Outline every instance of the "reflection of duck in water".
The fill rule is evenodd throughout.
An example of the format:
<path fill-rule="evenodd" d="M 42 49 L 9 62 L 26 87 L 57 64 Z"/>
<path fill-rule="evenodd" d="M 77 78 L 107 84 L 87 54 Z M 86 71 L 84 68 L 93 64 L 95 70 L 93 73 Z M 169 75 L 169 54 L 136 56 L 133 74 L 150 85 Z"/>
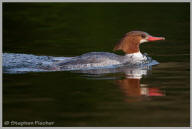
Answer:
<path fill-rule="evenodd" d="M 86 74 L 83 76 L 88 76 L 86 77 L 102 80 L 100 79 L 111 80 L 115 80 L 115 85 L 118 85 L 119 87 L 125 95 L 126 96 L 125 99 L 126 102 L 134 102 L 141 101 L 144 99 L 148 99 L 148 97 L 155 96 L 165 96 L 165 94 L 157 87 L 148 87 L 148 85 L 146 84 L 141 84 L 140 81 L 143 76 L 146 76 L 150 73 L 152 66 L 144 66 L 140 67 L 132 68 L 125 66 L 121 66 L 123 67 L 115 68 L 109 68 L 97 69 L 81 70 L 73 71 L 75 72 L 82 73 Z M 123 76 L 123 80 L 122 78 Z"/>
<path fill-rule="evenodd" d="M 133 69 L 131 70 L 126 72 L 126 78 L 121 80 L 116 80 L 116 84 L 122 89 L 126 96 L 130 96 L 126 98 L 126 101 L 129 102 L 133 102 L 142 100 L 143 99 L 139 96 L 164 96 L 164 92 L 163 94 L 162 92 L 159 88 L 155 87 L 156 88 L 152 88 L 146 87 L 148 86 L 144 84 L 140 84 L 140 80 L 142 77 L 142 75 L 146 75 L 147 73 L 147 69 Z"/>
<path fill-rule="evenodd" d="M 122 51 L 127 54 L 124 56 L 117 55 L 113 53 L 103 52 L 92 52 L 84 54 L 80 56 L 74 57 L 68 60 L 62 61 L 58 63 L 55 64 L 56 68 L 65 69 L 78 69 L 87 68 L 102 67 L 109 66 L 126 64 L 127 65 L 134 65 L 150 63 L 151 60 L 146 56 L 140 53 L 139 46 L 142 43 L 147 42 L 160 40 L 164 40 L 166 38 L 160 37 L 153 37 L 147 33 L 146 32 L 138 31 L 131 31 L 126 34 L 114 48 L 114 50 L 122 50 Z"/>

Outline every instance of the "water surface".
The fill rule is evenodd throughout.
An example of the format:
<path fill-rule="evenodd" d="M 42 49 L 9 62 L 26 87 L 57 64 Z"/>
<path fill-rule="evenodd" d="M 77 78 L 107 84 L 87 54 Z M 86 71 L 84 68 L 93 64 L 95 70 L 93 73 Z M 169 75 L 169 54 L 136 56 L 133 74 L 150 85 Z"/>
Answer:
<path fill-rule="evenodd" d="M 167 39 L 162 42 L 154 42 L 142 44 L 140 47 L 142 53 L 148 53 L 150 57 L 158 61 L 160 64 L 148 69 L 119 69 L 94 71 L 82 71 L 42 72 L 33 72 L 22 74 L 3 74 L 3 121 L 16 121 L 20 122 L 25 121 L 55 121 L 54 126 L 111 126 L 189 126 L 190 118 L 190 100 L 190 91 L 189 78 L 190 74 L 189 55 L 190 50 L 189 33 L 189 3 L 3 3 L 3 52 L 32 54 L 39 55 L 68 57 L 69 56 L 77 56 L 87 52 L 98 51 L 112 52 L 113 47 L 127 31 L 138 30 L 145 31 L 154 36 L 163 36 Z M 120 51 L 115 53 L 122 54 Z M 3 125 L 6 126 L 14 126 L 12 125 Z"/>

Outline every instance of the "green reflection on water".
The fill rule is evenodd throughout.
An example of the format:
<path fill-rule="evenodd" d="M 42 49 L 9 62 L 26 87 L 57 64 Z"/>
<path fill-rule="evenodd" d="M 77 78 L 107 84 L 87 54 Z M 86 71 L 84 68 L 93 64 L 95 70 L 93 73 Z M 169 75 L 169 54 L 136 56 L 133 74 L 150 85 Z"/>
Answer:
<path fill-rule="evenodd" d="M 189 34 L 189 3 L 3 3 L 3 52 L 26 53 L 40 55 L 63 56 L 76 56 L 87 52 L 96 51 L 106 51 L 111 52 L 115 43 L 127 32 L 133 30 L 143 30 L 155 36 L 163 36 L 167 39 L 163 42 L 146 43 L 141 45 L 141 52 L 146 52 L 153 58 L 160 62 L 160 65 L 153 67 L 152 73 L 145 78 L 141 79 L 141 84 L 145 84 L 149 87 L 159 88 L 167 94 L 163 97 L 137 97 L 143 101 L 130 103 L 125 102 L 125 98 L 129 97 L 124 95 L 124 92 L 115 84 L 115 80 L 89 79 L 80 74 L 67 72 L 39 73 L 33 73 L 14 75 L 3 74 L 3 120 L 31 121 L 37 120 L 44 121 L 55 121 L 57 126 L 189 126 Z M 114 74 L 121 79 L 125 78 L 120 74 Z"/>
<path fill-rule="evenodd" d="M 29 53 L 45 55 L 68 56 L 74 56 L 93 51 L 107 51 L 112 52 L 112 49 L 115 43 L 119 41 L 122 36 L 127 32 L 133 30 L 142 30 L 156 36 L 166 36 L 166 41 L 164 42 L 152 43 L 141 45 L 141 52 L 147 52 L 159 60 L 166 61 L 166 60 L 161 59 L 161 54 L 168 55 L 178 54 L 177 60 L 180 61 L 189 60 L 189 56 L 184 56 L 181 54 L 189 54 L 189 3 L 61 3 L 35 3 L 31 4 L 23 3 L 4 3 L 3 7 L 4 13 L 3 20 L 4 26 L 3 31 L 4 37 L 3 44 L 3 51 L 6 52 Z M 168 60 L 173 60 L 171 56 L 167 56 Z"/>

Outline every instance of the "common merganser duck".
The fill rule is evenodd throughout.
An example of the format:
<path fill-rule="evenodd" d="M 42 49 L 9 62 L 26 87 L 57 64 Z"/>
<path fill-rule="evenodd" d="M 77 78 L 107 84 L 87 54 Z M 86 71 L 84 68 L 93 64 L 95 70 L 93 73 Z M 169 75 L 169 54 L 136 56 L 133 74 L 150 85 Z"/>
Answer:
<path fill-rule="evenodd" d="M 140 52 L 139 45 L 142 43 L 146 42 L 150 42 L 160 40 L 165 40 L 165 38 L 163 37 L 154 37 L 145 32 L 141 31 L 133 31 L 126 33 L 122 39 L 116 44 L 113 50 L 115 51 L 117 50 L 121 50 L 126 54 L 123 56 L 112 53 L 106 52 L 91 52 L 78 56 L 70 58 L 66 60 L 55 63 L 55 67 L 58 69 L 59 68 L 60 70 L 64 69 L 68 69 L 72 70 L 75 69 L 90 68 L 101 67 L 119 65 L 124 65 L 122 64 L 131 65 L 135 65 L 147 63 L 151 63 L 149 61 L 149 57 L 148 57 Z"/>
<path fill-rule="evenodd" d="M 114 50 L 121 50 L 126 54 L 123 56 L 112 53 L 106 52 L 90 52 L 79 56 L 73 57 L 62 57 L 42 56 L 38 56 L 30 54 L 25 54 L 7 53 L 3 53 L 3 68 L 4 72 L 15 73 L 21 72 L 38 71 L 55 71 L 82 70 L 99 69 L 103 71 L 107 70 L 109 68 L 111 69 L 119 67 L 124 67 L 135 68 L 135 66 L 141 68 L 147 66 L 155 65 L 159 63 L 144 54 L 141 54 L 140 49 L 139 51 L 139 46 L 141 43 L 155 41 L 159 40 L 163 40 L 166 38 L 162 37 L 154 37 L 145 32 L 139 31 L 132 31 L 127 33 L 126 33 L 124 37 L 115 45 Z M 141 76 L 137 74 L 135 74 L 139 77 Z"/>

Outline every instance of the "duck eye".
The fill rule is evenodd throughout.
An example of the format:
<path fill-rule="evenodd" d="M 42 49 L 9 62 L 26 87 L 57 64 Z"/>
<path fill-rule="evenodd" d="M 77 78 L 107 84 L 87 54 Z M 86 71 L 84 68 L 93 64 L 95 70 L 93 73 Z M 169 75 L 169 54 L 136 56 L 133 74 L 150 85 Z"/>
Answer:
<path fill-rule="evenodd" d="M 142 38 L 146 38 L 146 35 L 142 34 L 141 36 Z"/>

